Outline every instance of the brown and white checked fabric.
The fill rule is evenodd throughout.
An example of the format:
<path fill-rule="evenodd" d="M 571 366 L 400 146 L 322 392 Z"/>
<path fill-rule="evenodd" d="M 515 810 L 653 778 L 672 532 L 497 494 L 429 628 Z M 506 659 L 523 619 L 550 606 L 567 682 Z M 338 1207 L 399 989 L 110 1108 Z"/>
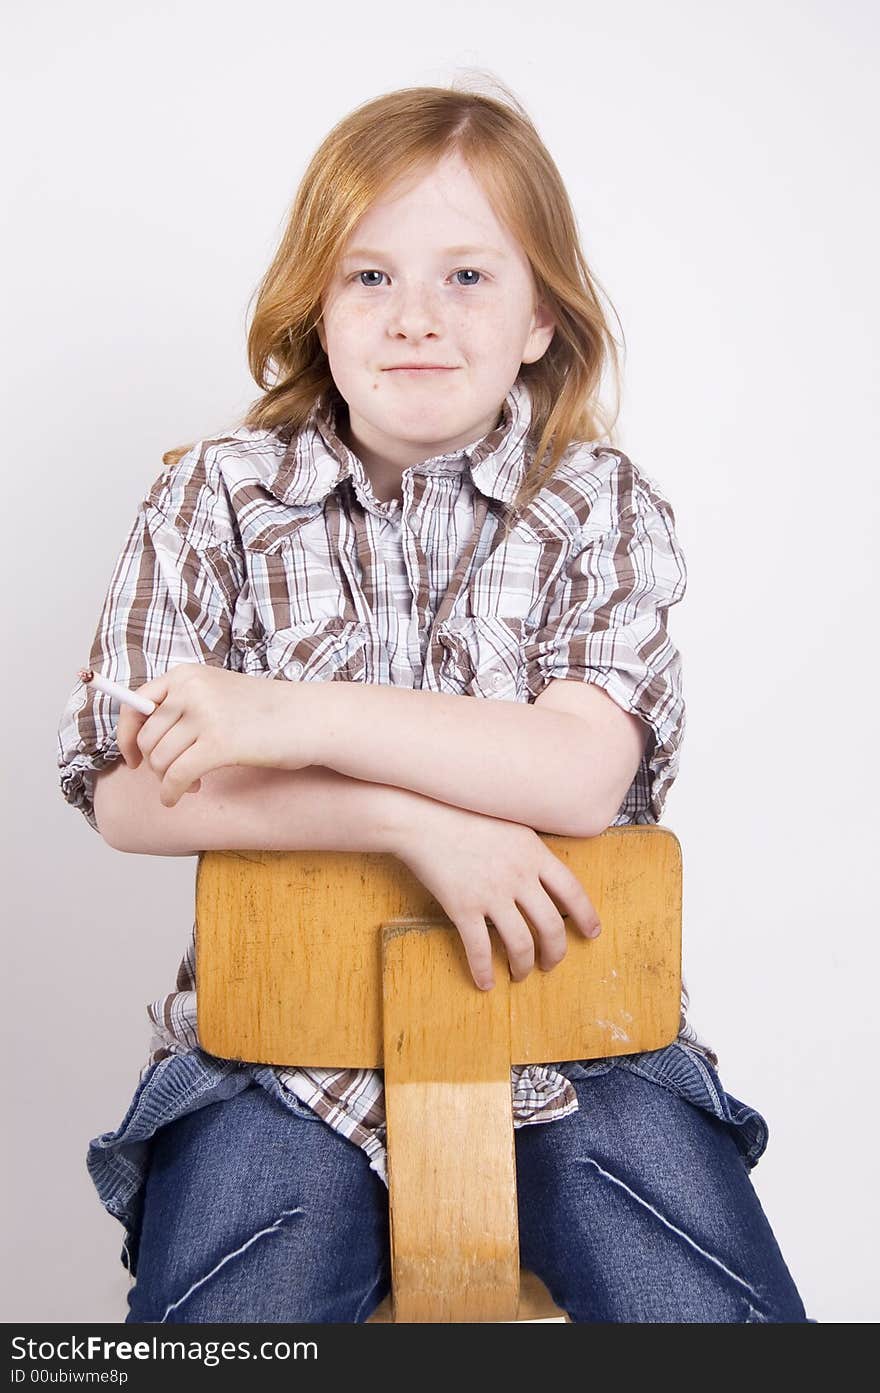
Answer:
<path fill-rule="evenodd" d="M 532 701 L 552 679 L 593 681 L 650 727 L 646 755 L 612 825 L 658 822 L 677 769 L 685 722 L 680 654 L 667 633 L 667 610 L 686 593 L 686 568 L 671 507 L 660 489 L 619 450 L 594 442 L 571 446 L 550 482 L 516 518 L 506 538 L 500 529 L 532 454 L 530 393 L 520 378 L 505 398 L 499 424 L 478 442 L 406 468 L 399 500 L 378 501 L 361 462 L 336 434 L 341 398 L 317 404 L 302 430 L 238 428 L 226 435 L 200 441 L 158 477 L 140 504 L 113 572 L 89 657 L 91 667 L 133 689 L 180 663 L 201 662 L 275 680 L 383 683 L 497 700 Z M 279 1081 L 335 1129 L 361 1146 L 386 1184 L 383 1080 L 381 1070 L 276 1068 Z M 77 682 L 57 730 L 62 795 L 97 829 L 92 802 L 95 773 L 117 759 L 118 701 Z M 147 1006 L 154 1033 L 141 1079 L 157 1059 L 198 1048 L 193 924 L 172 992 Z M 578 1109 L 576 1095 L 563 1062 L 512 1068 L 514 1126 L 555 1121 Z M 717 1067 L 717 1057 L 688 1021 L 688 989 L 683 982 L 679 1038 Z"/>

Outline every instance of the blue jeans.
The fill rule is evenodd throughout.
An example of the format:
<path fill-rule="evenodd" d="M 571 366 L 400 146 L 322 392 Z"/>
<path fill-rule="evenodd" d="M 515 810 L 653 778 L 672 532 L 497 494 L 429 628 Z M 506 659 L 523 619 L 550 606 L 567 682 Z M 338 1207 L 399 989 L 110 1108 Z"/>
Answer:
<path fill-rule="evenodd" d="M 809 1320 L 748 1174 L 750 1163 L 732 1125 L 638 1070 L 650 1055 L 628 1057 L 636 1067 L 610 1067 L 573 1081 L 580 1109 L 562 1120 L 515 1129 L 521 1263 L 538 1275 L 573 1322 L 803 1322 Z M 229 1073 L 190 1111 L 161 1126 L 130 1155 L 148 1164 L 129 1236 L 137 1241 L 137 1281 L 128 1294 L 128 1322 L 364 1322 L 390 1289 L 388 1192 L 360 1148 L 331 1129 L 304 1104 L 288 1098 L 284 1104 L 254 1077 Z M 116 1143 L 126 1125 L 91 1145 Z M 742 1116 L 761 1117 L 733 1099 Z M 134 1102 L 125 1123 L 137 1118 Z"/>

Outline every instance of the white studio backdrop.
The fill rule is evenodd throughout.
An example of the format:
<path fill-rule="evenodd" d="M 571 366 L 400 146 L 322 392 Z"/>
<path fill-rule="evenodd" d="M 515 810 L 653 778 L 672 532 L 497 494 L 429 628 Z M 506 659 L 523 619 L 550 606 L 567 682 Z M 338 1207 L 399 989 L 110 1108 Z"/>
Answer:
<path fill-rule="evenodd" d="M 822 1322 L 878 1319 L 873 1257 L 877 1227 L 872 1058 L 877 946 L 874 877 L 877 502 L 877 191 L 868 175 L 878 11 L 866 3 L 596 3 L 445 5 L 439 11 L 380 0 L 368 10 L 344 0 L 326 12 L 279 1 L 35 4 L 6 19 L 4 102 L 9 145 L 3 238 L 8 331 L 4 337 L 7 682 L 6 989 L 6 1321 L 123 1321 L 128 1278 L 119 1260 L 123 1228 L 103 1211 L 84 1166 L 88 1139 L 120 1125 L 148 1047 L 146 1003 L 170 989 L 192 916 L 196 859 L 131 856 L 111 850 L 61 798 L 55 765 L 55 725 L 90 641 L 118 550 L 164 450 L 223 428 L 257 395 L 245 359 L 246 313 L 309 157 L 333 124 L 361 101 L 400 86 L 449 83 L 479 68 L 509 84 L 534 119 L 569 188 L 590 266 L 619 314 L 627 344 L 620 445 L 672 500 L 689 570 L 689 593 L 669 623 L 684 656 L 688 722 L 680 773 L 663 818 L 683 842 L 685 962 L 695 1027 L 717 1048 L 725 1088 L 769 1118 L 770 1144 L 751 1176 L 811 1316 Z"/>

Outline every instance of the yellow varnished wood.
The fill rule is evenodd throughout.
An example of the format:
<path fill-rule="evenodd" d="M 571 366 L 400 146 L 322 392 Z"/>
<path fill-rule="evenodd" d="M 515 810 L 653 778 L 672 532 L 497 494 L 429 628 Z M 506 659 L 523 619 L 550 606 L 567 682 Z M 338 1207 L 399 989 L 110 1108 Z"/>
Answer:
<path fill-rule="evenodd" d="M 278 853 L 207 852 L 199 857 L 196 894 L 196 957 L 199 1038 L 203 1048 L 221 1057 L 301 1066 L 376 1068 L 383 1065 L 381 923 L 405 917 L 446 918 L 442 908 L 401 862 L 391 855 L 298 851 Z M 669 829 L 650 825 L 612 828 L 592 840 L 544 836 L 547 846 L 572 869 L 589 893 L 603 923 L 603 934 L 591 942 L 569 927 L 566 957 L 549 973 L 536 969 L 511 989 L 511 1051 L 514 1064 L 632 1053 L 661 1047 L 676 1038 L 679 1021 L 681 966 L 681 855 L 679 841 Z"/>
<path fill-rule="evenodd" d="M 456 930 L 444 921 L 410 920 L 384 925 L 384 1071 L 390 1199 L 393 1318 L 395 1322 L 480 1322 L 515 1320 L 520 1290 L 515 1158 L 510 1087 L 510 985 L 499 945 L 493 944 L 496 987 L 490 992 L 475 991 Z"/>
<path fill-rule="evenodd" d="M 528 1321 L 555 1321 L 563 1323 L 572 1323 L 566 1313 L 555 1304 L 547 1288 L 534 1273 L 524 1268 L 520 1268 L 520 1293 L 515 1322 Z M 390 1295 L 385 1297 L 375 1310 L 368 1318 L 368 1322 L 393 1323 L 392 1300 Z"/>
<path fill-rule="evenodd" d="M 537 968 L 521 983 L 511 982 L 504 947 L 490 922 L 496 986 L 486 994 L 473 985 L 461 939 L 438 903 L 394 856 L 329 852 L 203 853 L 199 859 L 196 895 L 196 953 L 199 1044 L 220 1057 L 283 1065 L 340 1068 L 385 1068 L 393 1293 L 369 1318 L 375 1321 L 489 1321 L 566 1319 L 535 1275 L 519 1269 L 515 1166 L 509 1072 L 511 1065 L 627 1054 L 662 1047 L 677 1038 L 681 989 L 681 851 L 676 835 L 662 827 L 610 828 L 596 839 L 542 838 L 584 885 L 603 922 L 603 934 L 591 942 L 569 927 L 566 958 L 548 974 Z"/>
<path fill-rule="evenodd" d="M 535 1063 L 636 1053 L 665 1046 L 677 1037 L 680 1017 L 682 890 L 682 861 L 679 841 L 669 829 L 648 825 L 610 829 L 592 841 L 545 836 L 546 844 L 586 887 L 602 924 L 602 933 L 592 942 L 570 929 L 566 957 L 548 973 L 535 969 L 522 981 L 511 985 L 511 1038 L 514 1063 Z"/>

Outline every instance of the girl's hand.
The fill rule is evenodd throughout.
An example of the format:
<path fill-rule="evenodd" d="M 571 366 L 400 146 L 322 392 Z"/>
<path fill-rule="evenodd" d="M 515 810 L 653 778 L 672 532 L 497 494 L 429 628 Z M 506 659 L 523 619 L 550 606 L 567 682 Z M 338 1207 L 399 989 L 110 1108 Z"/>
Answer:
<path fill-rule="evenodd" d="M 486 918 L 490 917 L 505 946 L 513 980 L 522 981 L 535 966 L 537 942 L 543 970 L 548 971 L 562 960 L 567 950 L 565 915 L 584 936 L 595 937 L 601 928 L 595 909 L 581 882 L 530 827 L 425 798 L 413 820 L 400 832 L 393 850 L 439 903 L 460 934 L 475 983 L 486 990 L 493 986 L 491 946 Z"/>
<path fill-rule="evenodd" d="M 293 686 L 196 663 L 186 663 L 175 666 L 137 689 L 138 694 L 157 703 L 156 710 L 146 717 L 127 705 L 121 708 L 116 739 L 127 766 L 137 768 L 143 755 L 162 780 L 160 798 L 163 806 L 174 807 L 183 793 L 200 789 L 200 775 L 229 764 L 296 769 L 312 763 L 310 747 L 302 735 L 303 724 L 292 719 Z"/>

